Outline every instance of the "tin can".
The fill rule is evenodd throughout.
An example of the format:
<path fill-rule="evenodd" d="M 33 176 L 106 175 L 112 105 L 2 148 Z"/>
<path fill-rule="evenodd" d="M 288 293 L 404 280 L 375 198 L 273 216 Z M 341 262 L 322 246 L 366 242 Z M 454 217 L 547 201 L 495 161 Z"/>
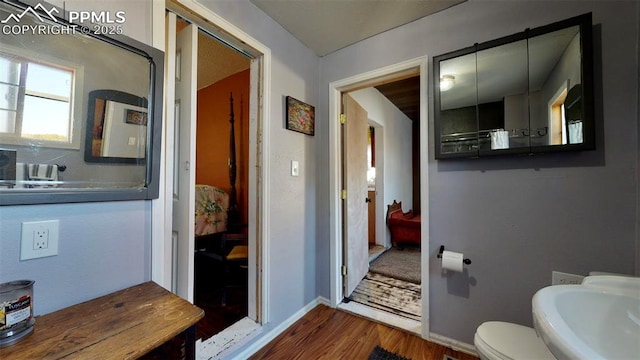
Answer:
<path fill-rule="evenodd" d="M 30 280 L 20 280 L 0 284 L 0 347 L 8 346 L 22 339 L 32 332 L 35 321 L 33 317 L 33 287 L 34 281 Z"/>

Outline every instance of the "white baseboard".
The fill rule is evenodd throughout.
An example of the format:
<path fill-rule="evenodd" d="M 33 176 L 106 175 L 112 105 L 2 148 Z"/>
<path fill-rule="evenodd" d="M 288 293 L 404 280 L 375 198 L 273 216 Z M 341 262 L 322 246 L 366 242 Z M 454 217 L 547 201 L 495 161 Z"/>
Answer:
<path fill-rule="evenodd" d="M 265 346 L 301 318 L 317 306 L 322 305 L 330 306 L 329 300 L 323 297 L 318 297 L 309 303 L 273 329 L 266 333 L 255 342 L 250 345 L 234 356 L 234 359 L 247 359 Z"/>
<path fill-rule="evenodd" d="M 454 350 L 466 353 L 477 357 L 478 355 L 476 349 L 474 345 L 469 344 L 437 334 L 431 332 L 429 335 L 429 341 L 448 347 Z"/>
<path fill-rule="evenodd" d="M 221 359 L 239 349 L 261 333 L 262 327 L 257 323 L 247 317 L 245 317 L 219 333 L 204 341 L 196 340 L 196 359 L 201 360 Z"/>

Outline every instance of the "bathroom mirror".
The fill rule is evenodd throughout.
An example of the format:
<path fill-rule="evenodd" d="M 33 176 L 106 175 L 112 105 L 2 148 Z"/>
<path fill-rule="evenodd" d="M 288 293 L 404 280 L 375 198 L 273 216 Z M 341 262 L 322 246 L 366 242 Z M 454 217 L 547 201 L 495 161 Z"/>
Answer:
<path fill-rule="evenodd" d="M 523 154 L 560 151 L 586 150 L 595 149 L 593 114 L 593 84 L 591 22 L 591 13 L 472 46 L 467 48 L 434 57 L 435 143 L 436 159 L 463 157 L 477 157 L 506 154 Z"/>
<path fill-rule="evenodd" d="M 90 162 L 119 163 L 144 163 L 146 151 L 146 138 L 148 122 L 147 99 L 117 90 L 95 90 L 90 92 L 88 97 L 87 128 L 85 139 L 85 161 Z"/>
<path fill-rule="evenodd" d="M 163 52 L 124 36 L 97 34 L 93 28 L 67 22 L 68 15 L 61 9 L 42 2 L 31 4 L 0 0 L 0 16 L 3 36 L 0 48 L 0 154 L 9 159 L 0 171 L 0 205 L 150 199 L 157 197 L 159 175 L 161 127 L 163 70 Z M 24 30 L 32 27 L 42 29 L 35 32 Z"/>

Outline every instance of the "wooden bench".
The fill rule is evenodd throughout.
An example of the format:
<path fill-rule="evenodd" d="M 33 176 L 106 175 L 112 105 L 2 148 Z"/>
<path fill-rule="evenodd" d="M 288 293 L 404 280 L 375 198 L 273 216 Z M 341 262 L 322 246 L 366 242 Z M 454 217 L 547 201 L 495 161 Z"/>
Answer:
<path fill-rule="evenodd" d="M 420 245 L 421 241 L 421 219 L 420 214 L 415 215 L 411 209 L 405 213 L 402 210 L 402 202 L 398 202 L 394 201 L 392 204 L 388 206 L 386 221 L 391 234 L 391 241 L 393 245 L 411 244 Z"/>
<path fill-rule="evenodd" d="M 48 314 L 36 317 L 33 333 L 15 344 L 4 348 L 0 348 L 0 359 L 135 359 L 139 358 L 154 359 L 195 359 L 195 325 L 204 315 L 204 311 L 152 282 L 147 282 Z"/>

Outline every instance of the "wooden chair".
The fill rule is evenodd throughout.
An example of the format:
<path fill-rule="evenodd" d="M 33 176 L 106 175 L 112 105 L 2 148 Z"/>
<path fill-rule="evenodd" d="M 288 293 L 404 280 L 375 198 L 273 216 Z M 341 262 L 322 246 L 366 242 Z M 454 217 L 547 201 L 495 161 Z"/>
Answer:
<path fill-rule="evenodd" d="M 235 286 L 246 286 L 232 284 L 229 282 L 233 270 L 238 271 L 243 271 L 247 269 L 248 263 L 248 247 L 247 234 L 243 233 L 224 233 L 221 238 L 219 249 L 213 250 L 205 250 L 197 252 L 205 257 L 221 263 L 223 271 L 222 284 L 222 305 L 226 306 L 228 288 Z"/>

